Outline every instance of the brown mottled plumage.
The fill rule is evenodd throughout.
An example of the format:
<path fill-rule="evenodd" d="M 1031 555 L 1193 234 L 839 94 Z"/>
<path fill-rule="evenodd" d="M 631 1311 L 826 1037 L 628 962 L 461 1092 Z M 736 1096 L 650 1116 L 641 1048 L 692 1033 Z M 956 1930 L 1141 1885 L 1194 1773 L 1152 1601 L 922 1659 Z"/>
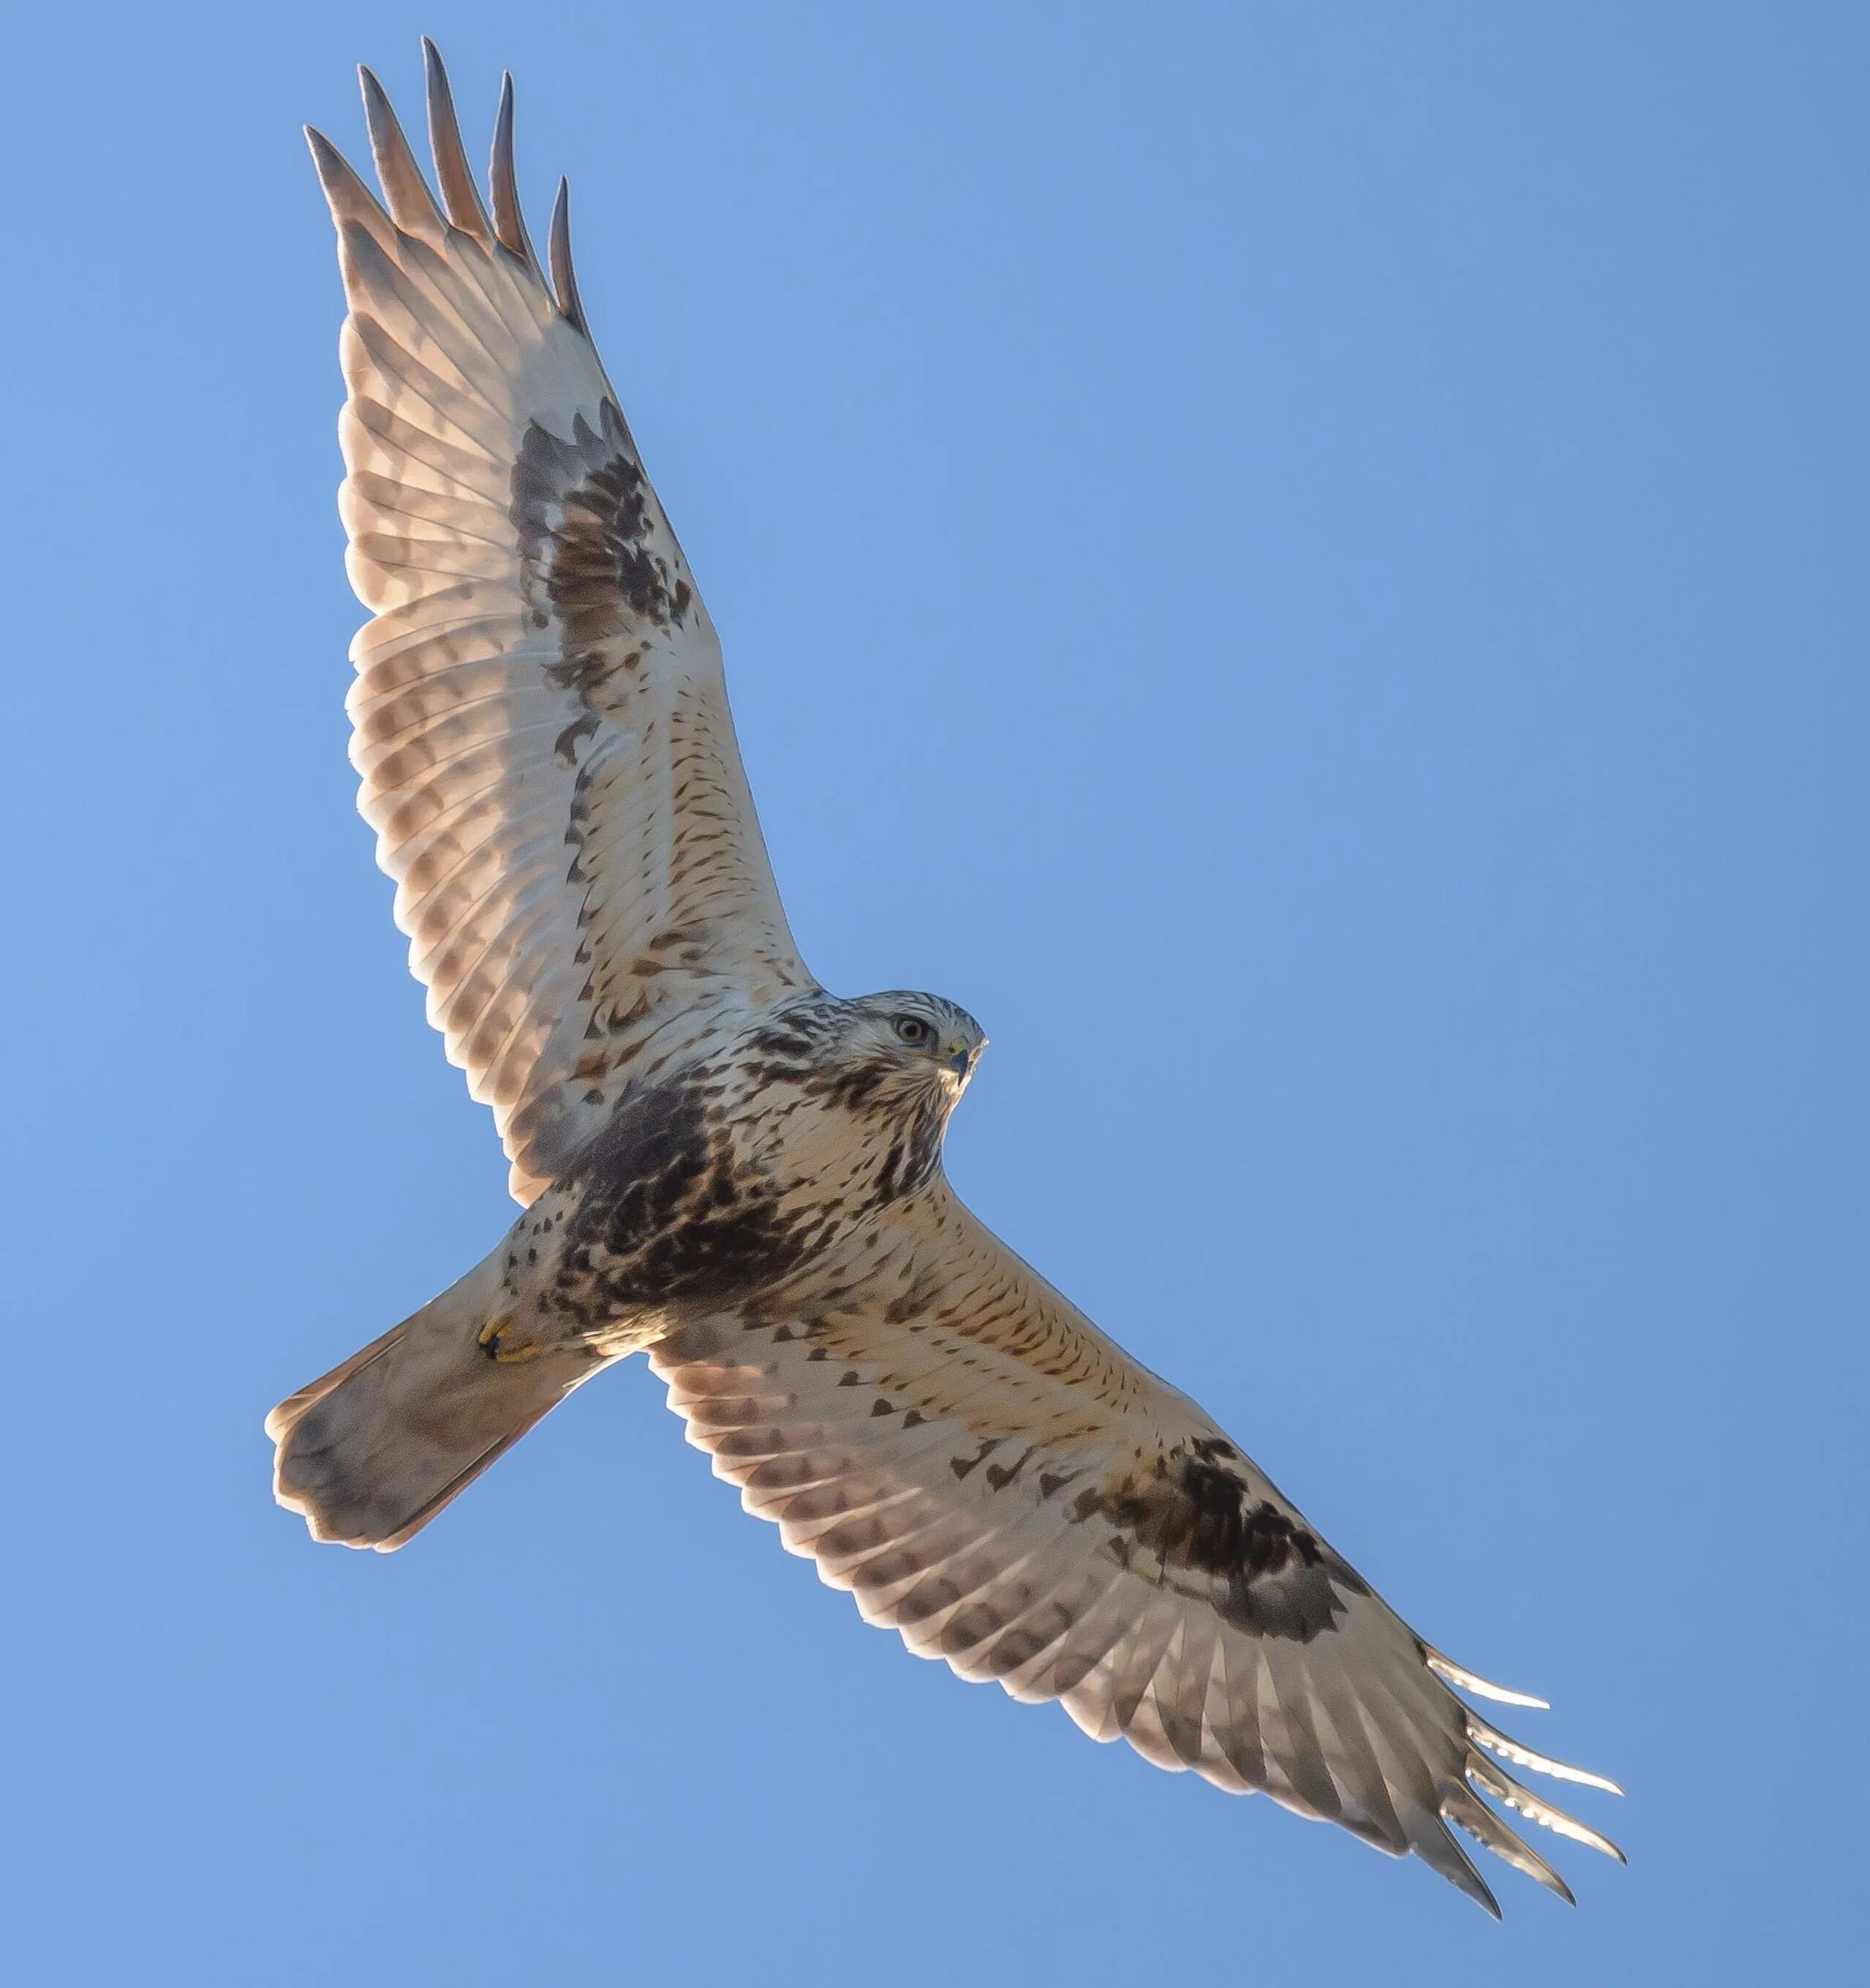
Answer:
<path fill-rule="evenodd" d="M 796 1551 L 915 1650 L 1027 1699 L 1057 1699 L 1091 1735 L 1347 1827 L 1393 1854 L 1412 1851 L 1495 1910 L 1450 1824 L 1567 1898 L 1564 1884 L 1478 1794 L 1607 1851 L 1605 1839 L 1521 1788 L 1499 1760 L 1609 1787 L 1505 1739 L 1450 1687 L 1526 1704 L 1449 1662 L 1415 1636 L 1199 1409 L 1129 1359 L 960 1205 L 942 1175 L 942 1134 L 985 1040 L 965 1011 L 928 994 L 831 996 L 798 959 L 773 881 L 735 744 L 715 634 L 589 338 L 572 272 L 563 190 L 552 221 L 550 286 L 529 245 L 512 181 L 510 87 L 502 94 L 488 213 L 474 189 L 439 61 L 426 49 L 438 205 L 372 77 L 364 94 L 383 208 L 323 138 L 310 140 L 337 227 L 345 290 L 343 509 L 353 583 L 374 616 L 353 642 L 353 757 L 431 1016 L 500 1127 L 522 1215 L 486 1259 L 428 1307 L 272 1412 L 276 1494 L 323 1538 L 386 1550 L 401 1543 L 572 1388 L 623 1354 L 644 1350 L 696 1443 Z"/>

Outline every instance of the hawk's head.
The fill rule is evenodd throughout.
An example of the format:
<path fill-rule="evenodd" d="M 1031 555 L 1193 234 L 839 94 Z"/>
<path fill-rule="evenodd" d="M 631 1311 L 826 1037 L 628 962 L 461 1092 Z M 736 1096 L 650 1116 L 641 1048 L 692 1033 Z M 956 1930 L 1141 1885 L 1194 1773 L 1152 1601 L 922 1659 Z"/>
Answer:
<path fill-rule="evenodd" d="M 878 1109 L 891 1117 L 906 1111 L 938 1126 L 965 1089 L 986 1039 L 978 1023 L 957 1004 L 926 992 L 894 990 L 847 1000 L 817 991 L 779 1009 L 756 1038 L 769 1076 L 796 1082 L 858 1111 Z"/>
<path fill-rule="evenodd" d="M 847 1011 L 839 1036 L 840 1051 L 852 1058 L 897 1074 L 911 1086 L 938 1086 L 952 1104 L 965 1087 L 988 1040 L 978 1023 L 965 1009 L 942 997 L 917 991 L 891 990 L 841 1004 Z"/>

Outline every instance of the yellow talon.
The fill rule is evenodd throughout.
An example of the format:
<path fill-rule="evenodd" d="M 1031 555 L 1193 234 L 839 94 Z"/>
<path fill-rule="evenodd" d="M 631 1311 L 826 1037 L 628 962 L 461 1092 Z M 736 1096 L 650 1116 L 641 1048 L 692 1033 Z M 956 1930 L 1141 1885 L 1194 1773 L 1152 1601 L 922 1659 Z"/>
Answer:
<path fill-rule="evenodd" d="M 516 1314 L 508 1313 L 490 1317 L 477 1336 L 477 1344 L 488 1350 L 496 1361 L 504 1364 L 514 1364 L 536 1357 L 544 1350 L 536 1344 L 529 1342 L 509 1348 L 500 1344 L 504 1333 L 515 1323 Z"/>

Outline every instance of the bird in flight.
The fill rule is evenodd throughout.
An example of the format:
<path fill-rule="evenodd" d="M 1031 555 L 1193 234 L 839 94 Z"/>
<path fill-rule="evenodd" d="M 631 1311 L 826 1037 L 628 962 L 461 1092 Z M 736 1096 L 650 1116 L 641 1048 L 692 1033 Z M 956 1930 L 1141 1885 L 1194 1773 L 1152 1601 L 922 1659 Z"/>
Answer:
<path fill-rule="evenodd" d="M 1457 1665 L 1413 1633 L 1200 1408 L 1133 1361 L 977 1220 L 944 1178 L 943 1134 L 986 1042 L 972 1015 L 931 993 L 830 994 L 799 958 L 770 871 L 732 728 L 717 637 L 593 344 L 573 274 L 562 181 L 541 269 L 515 191 L 510 78 L 502 89 L 485 204 L 467 164 L 445 70 L 424 42 L 432 191 L 374 77 L 361 83 L 380 203 L 323 136 L 307 134 L 336 225 L 344 291 L 342 510 L 350 580 L 371 617 L 352 643 L 351 755 L 430 1018 L 499 1128 L 521 1215 L 486 1258 L 437 1299 L 272 1411 L 276 1495 L 322 1540 L 387 1551 L 401 1545 L 576 1387 L 625 1355 L 644 1352 L 695 1443 L 796 1553 L 915 1652 L 1027 1701 L 1057 1700 L 1084 1732 L 1421 1858 L 1498 1916 L 1455 1827 L 1568 1901 L 1566 1883 L 1483 1797 L 1615 1857 L 1608 1840 L 1521 1785 L 1513 1767 L 1616 1791 L 1504 1736 L 1461 1695 L 1537 1706 Z"/>

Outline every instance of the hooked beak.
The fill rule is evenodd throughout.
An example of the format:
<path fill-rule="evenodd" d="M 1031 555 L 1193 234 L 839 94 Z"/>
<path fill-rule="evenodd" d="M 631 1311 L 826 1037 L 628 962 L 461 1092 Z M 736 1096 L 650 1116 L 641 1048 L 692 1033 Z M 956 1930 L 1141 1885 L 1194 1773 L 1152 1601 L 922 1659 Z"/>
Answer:
<path fill-rule="evenodd" d="M 966 1081 L 984 1044 L 971 1046 L 963 1042 L 955 1041 L 946 1046 L 949 1050 L 948 1067 L 961 1082 Z"/>

